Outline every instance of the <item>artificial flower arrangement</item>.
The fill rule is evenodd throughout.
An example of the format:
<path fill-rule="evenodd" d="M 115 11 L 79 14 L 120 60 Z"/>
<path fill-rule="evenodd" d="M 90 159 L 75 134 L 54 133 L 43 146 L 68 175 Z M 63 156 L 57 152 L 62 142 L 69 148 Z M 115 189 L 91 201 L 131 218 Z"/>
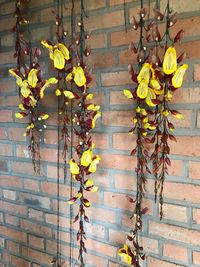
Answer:
<path fill-rule="evenodd" d="M 182 31 L 179 31 L 173 40 L 169 35 L 169 28 L 175 24 L 176 20 L 176 13 L 170 16 L 169 1 L 166 10 L 166 31 L 162 38 L 159 32 L 157 21 L 163 20 L 164 16 L 159 10 L 154 10 L 155 16 L 155 21 L 150 21 L 147 25 L 145 22 L 146 11 L 143 7 L 143 1 L 141 1 L 140 20 L 138 23 L 134 17 L 131 21 L 133 29 L 140 28 L 140 39 L 137 49 L 132 42 L 130 48 L 134 53 L 138 53 L 138 70 L 134 71 L 131 65 L 129 68 L 129 72 L 135 85 L 132 90 L 126 89 L 123 91 L 125 96 L 129 99 L 133 99 L 136 104 L 133 120 L 133 126 L 129 132 L 129 134 L 135 133 L 137 137 L 136 146 L 131 152 L 131 156 L 136 156 L 137 160 L 136 175 L 137 173 L 137 189 L 136 198 L 128 197 L 128 200 L 135 205 L 134 212 L 131 218 L 133 222 L 133 228 L 127 236 L 127 243 L 123 247 L 119 249 L 118 254 L 124 262 L 131 266 L 140 267 L 140 260 L 145 260 L 145 254 L 142 247 L 139 243 L 139 233 L 142 229 L 142 216 L 147 212 L 147 208 L 142 207 L 145 190 L 145 185 L 149 173 L 155 175 L 155 202 L 157 199 L 157 194 L 159 194 L 160 214 L 160 220 L 163 216 L 162 206 L 163 204 L 163 193 L 164 181 L 168 172 L 168 167 L 171 163 L 169 157 L 170 151 L 168 140 L 177 141 L 173 134 L 175 127 L 170 119 L 171 115 L 179 119 L 182 119 L 182 114 L 176 110 L 170 108 L 169 103 L 173 96 L 173 92 L 182 86 L 185 73 L 188 67 L 187 64 L 179 65 L 183 58 L 183 54 L 178 58 L 174 44 L 180 39 Z M 164 50 L 163 60 L 160 60 L 158 53 L 158 47 Z M 154 149 L 151 155 L 146 146 L 148 144 L 154 145 Z M 154 41 L 155 46 L 151 47 L 148 52 L 146 43 Z M 148 161 L 152 161 L 153 171 L 148 166 Z M 166 42 L 163 48 L 161 43 L 165 36 Z M 144 31 L 148 32 L 144 40 Z M 171 45 L 168 45 L 169 40 L 172 40 Z M 151 33 L 152 39 L 149 33 Z"/>
<path fill-rule="evenodd" d="M 9 74 L 15 78 L 16 78 L 16 83 L 19 88 L 19 98 L 20 96 L 19 112 L 14 113 L 16 118 L 21 119 L 27 117 L 28 123 L 24 136 L 29 137 L 30 143 L 29 148 L 35 172 L 39 172 L 40 170 L 39 160 L 40 160 L 39 144 L 38 139 L 38 132 L 43 130 L 47 126 L 42 122 L 48 118 L 48 114 L 41 112 L 39 106 L 40 101 L 44 96 L 44 92 L 46 88 L 52 84 L 56 84 L 58 79 L 52 78 L 46 80 L 42 80 L 41 75 L 41 69 L 39 64 L 38 59 L 41 53 L 38 48 L 35 49 L 34 54 L 32 52 L 29 23 L 29 20 L 22 15 L 21 8 L 22 2 L 17 0 L 16 1 L 16 9 L 15 14 L 16 20 L 16 24 L 13 30 L 16 34 L 16 43 L 15 50 L 16 50 L 14 55 L 17 59 L 17 67 L 9 70 Z M 28 24 L 29 42 L 25 40 L 21 31 L 21 24 Z M 29 56 L 29 66 L 27 66 L 25 56 Z"/>

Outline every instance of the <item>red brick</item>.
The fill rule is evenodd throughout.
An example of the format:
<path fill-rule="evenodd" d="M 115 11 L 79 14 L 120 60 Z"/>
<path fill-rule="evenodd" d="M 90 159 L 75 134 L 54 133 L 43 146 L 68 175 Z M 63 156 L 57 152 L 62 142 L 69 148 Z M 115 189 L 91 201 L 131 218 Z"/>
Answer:
<path fill-rule="evenodd" d="M 166 182 L 165 185 L 164 192 L 164 196 L 167 198 L 180 200 L 184 201 L 188 201 L 192 203 L 200 203 L 199 192 L 200 186 L 196 185 L 187 184 L 175 183 Z"/>
<path fill-rule="evenodd" d="M 48 26 L 49 27 L 38 28 L 32 29 L 32 41 L 34 42 L 42 40 L 44 37 L 44 31 L 45 33 L 45 38 L 48 39 L 50 38 L 50 27 Z"/>
<path fill-rule="evenodd" d="M 113 211 L 101 208 L 99 208 L 91 206 L 90 209 L 87 210 L 87 215 L 88 215 L 90 219 L 95 220 L 102 221 L 112 223 L 116 222 L 115 221 L 115 212 Z"/>
<path fill-rule="evenodd" d="M 124 16 L 123 11 L 120 10 L 120 11 L 111 12 L 106 14 L 93 16 L 90 16 L 90 19 L 85 21 L 85 27 L 88 31 L 102 29 L 109 28 L 121 25 L 125 24 L 124 23 Z M 113 17 L 112 18 L 112 19 L 109 18 Z"/>
<path fill-rule="evenodd" d="M 112 46 L 118 46 L 130 44 L 131 42 L 135 42 L 135 40 L 138 40 L 139 36 L 139 31 L 136 31 L 132 29 L 127 31 L 112 32 L 111 35 L 111 42 Z"/>
<path fill-rule="evenodd" d="M 12 162 L 12 170 L 13 172 L 25 174 L 37 176 L 34 171 L 32 163 L 26 162 L 14 162 L 16 161 Z M 40 171 L 40 175 L 42 175 L 43 170 L 41 165 Z"/>
<path fill-rule="evenodd" d="M 3 17 L 1 16 L 0 22 L 0 26 L 1 32 L 3 29 L 3 31 L 12 29 L 14 24 L 15 24 L 15 19 L 13 15 L 12 16 L 12 11 L 11 14 L 9 16 Z M 1 64 L 11 63 L 15 61 L 14 57 L 13 59 L 13 53 L 14 55 L 13 51 L 11 52 L 7 53 L 12 55 L 12 61 L 8 62 L 3 62 L 2 58 L 1 57 L 1 61 L 0 65 Z M 5 53 L 1 53 L 2 56 L 5 56 Z"/>
<path fill-rule="evenodd" d="M 200 58 L 200 51 L 192 48 L 197 47 L 199 47 L 200 45 L 200 41 L 190 41 L 192 42 L 182 43 L 178 44 L 177 46 L 177 50 L 178 54 L 184 52 L 186 53 L 186 58 L 192 60 L 190 59 L 195 59 Z"/>
<path fill-rule="evenodd" d="M 94 10 L 99 8 L 103 8 L 105 5 L 105 0 L 87 0 L 87 3 L 86 1 L 85 6 L 86 10 Z"/>
<path fill-rule="evenodd" d="M 136 178 L 132 176 L 117 174 L 114 175 L 114 180 L 115 188 L 118 189 L 131 190 L 135 191 L 136 189 Z"/>
<path fill-rule="evenodd" d="M 3 15 L 5 15 L 12 14 L 12 10 L 14 10 L 15 6 L 14 2 L 10 2 L 12 3 L 5 3 L 1 4 L 0 10 L 0 14 Z"/>
<path fill-rule="evenodd" d="M 154 235 L 155 236 L 159 236 L 166 239 L 171 240 L 182 242 L 187 244 L 194 245 L 198 246 L 199 243 L 200 233 L 199 231 L 171 225 L 150 221 L 149 224 L 149 233 Z"/>
<path fill-rule="evenodd" d="M 16 204 L 3 201 L 1 201 L 1 205 L 2 209 L 8 211 L 12 213 L 21 215 L 25 215 L 27 211 L 26 207 L 22 206 L 23 205 L 18 205 Z"/>
<path fill-rule="evenodd" d="M 42 192 L 53 195 L 57 195 L 57 185 L 56 183 L 46 182 L 42 182 L 41 184 Z M 69 193 L 70 187 L 66 185 L 60 184 L 60 195 L 66 197 L 70 194 Z"/>
<path fill-rule="evenodd" d="M 42 2 L 38 0 L 36 0 L 30 3 L 30 7 L 33 8 L 43 5 L 49 4 L 53 4 L 53 0 L 43 0 Z"/>
<path fill-rule="evenodd" d="M 29 262 L 15 256 L 10 254 L 8 254 L 5 252 L 4 251 L 3 256 L 4 261 L 5 261 L 11 264 L 14 264 L 14 266 L 26 267 L 30 267 L 30 263 Z"/>
<path fill-rule="evenodd" d="M 192 88 L 183 88 L 174 92 L 174 96 L 172 100 L 172 103 L 199 103 L 200 101 L 200 89 L 199 87 L 196 87 Z"/>
<path fill-rule="evenodd" d="M 97 35 L 92 34 L 89 39 L 86 40 L 86 43 L 88 47 L 91 47 L 91 49 L 100 48 L 105 48 L 107 44 L 107 38 L 106 34 L 102 33 L 103 34 L 95 34 Z"/>
<path fill-rule="evenodd" d="M 133 112 L 131 111 L 104 111 L 102 115 L 102 121 L 103 125 L 114 126 L 122 126 L 131 127 L 132 125 Z"/>
<path fill-rule="evenodd" d="M 164 256 L 172 258 L 176 260 L 181 260 L 179 261 L 187 262 L 188 260 L 187 250 L 186 248 L 174 245 L 174 244 L 167 243 L 165 244 L 164 245 L 164 253 L 163 251 Z"/>
<path fill-rule="evenodd" d="M 200 111 L 199 109 L 197 116 L 197 128 L 200 128 Z"/>
<path fill-rule="evenodd" d="M 3 80 L 3 78 L 0 82 L 1 89 L 1 93 L 6 94 L 8 94 L 12 92 L 15 92 L 16 88 L 16 84 L 14 79 L 12 80 Z"/>
<path fill-rule="evenodd" d="M 11 156 L 12 154 L 12 145 L 10 144 L 5 144 L 1 143 L 0 145 L 1 149 L 0 151 L 0 155 L 7 156 Z"/>
<path fill-rule="evenodd" d="M 199 10 L 200 6 L 200 2 L 198 1 L 194 1 L 192 6 L 187 0 L 186 2 L 184 1 L 185 2 L 175 0 L 171 0 L 170 4 L 171 8 L 175 11 L 177 11 L 180 13 L 178 14 L 185 12 L 189 12 Z M 161 0 L 161 9 L 162 11 L 165 10 L 166 6 L 166 2 L 163 0 Z"/>
<path fill-rule="evenodd" d="M 15 243 L 15 242 L 8 240 L 6 242 L 6 248 L 10 251 L 16 253 L 14 254 L 18 254 L 20 250 L 19 244 Z"/>
<path fill-rule="evenodd" d="M 4 187 L 20 187 L 21 185 L 21 183 L 20 178 L 12 176 L 2 175 L 0 177 L 0 186 L 2 187 L 6 186 Z"/>
<path fill-rule="evenodd" d="M 26 137 L 24 137 L 25 129 L 23 128 L 18 128 L 12 127 L 14 128 L 10 128 L 9 131 L 9 138 L 10 140 L 19 141 L 26 141 Z"/>
<path fill-rule="evenodd" d="M 55 130 L 46 130 L 44 133 L 44 142 L 47 144 L 57 144 L 58 142 L 58 138 L 57 131 Z"/>
<path fill-rule="evenodd" d="M 6 128 L 2 128 L 4 127 L 0 128 L 0 139 L 6 139 L 7 137 L 7 133 Z"/>
<path fill-rule="evenodd" d="M 195 162 L 191 161 L 190 163 L 189 161 L 189 178 L 196 179 L 200 179 L 200 164 L 199 162 Z"/>
<path fill-rule="evenodd" d="M 35 191 L 39 191 L 39 186 L 38 181 L 29 179 L 24 179 L 24 189 Z"/>
<path fill-rule="evenodd" d="M 124 51 L 120 51 L 118 54 L 119 60 L 119 64 L 122 65 L 136 64 L 137 62 L 137 54 L 136 54 L 133 52 L 129 50 L 122 50 Z"/>
<path fill-rule="evenodd" d="M 164 219 L 166 219 L 176 221 L 187 222 L 187 211 L 186 207 L 174 205 L 164 203 L 163 207 Z"/>
<path fill-rule="evenodd" d="M 195 81 L 199 81 L 200 79 L 200 64 L 195 64 L 194 67 L 194 79 Z"/>
<path fill-rule="evenodd" d="M 193 252 L 193 264 L 198 265 L 200 265 L 200 252 L 194 251 Z"/>
<path fill-rule="evenodd" d="M 171 154 L 182 155 L 197 157 L 200 156 L 200 151 L 197 145 L 200 141 L 200 137 L 198 136 L 176 136 L 177 142 L 172 142 L 170 145 L 171 150 Z"/>
<path fill-rule="evenodd" d="M 0 110 L 0 122 L 12 122 L 13 120 L 12 115 L 12 111 L 10 110 Z"/>
<path fill-rule="evenodd" d="M 5 247 L 5 242 L 4 238 L 1 237 L 0 240 L 0 247 Z"/>
<path fill-rule="evenodd" d="M 134 170 L 134 169 L 136 165 L 136 159 L 133 157 L 124 155 L 106 154 L 102 154 L 101 157 L 100 167 L 112 169 L 127 170 Z"/>
<path fill-rule="evenodd" d="M 30 234 L 28 238 L 29 240 L 29 244 L 34 247 L 42 249 L 44 249 L 44 240 L 45 239 L 41 238 L 31 235 Z"/>
<path fill-rule="evenodd" d="M 18 227 L 19 223 L 19 218 L 16 216 L 12 216 L 8 214 L 5 214 L 5 222 L 8 224 L 14 225 L 14 226 Z"/>
<path fill-rule="evenodd" d="M 150 257 L 148 257 L 148 267 L 182 267 L 182 265 L 180 265 L 164 261 L 160 260 Z"/>
<path fill-rule="evenodd" d="M 134 208 L 134 204 L 130 203 L 127 199 L 125 194 L 116 193 L 110 192 L 104 192 L 104 205 L 108 206 L 109 207 L 116 208 L 120 208 L 120 209 L 132 211 Z M 143 205 L 148 208 L 148 213 L 151 213 L 152 207 L 152 202 L 149 200 L 145 200 L 144 204 Z"/>
<path fill-rule="evenodd" d="M 86 243 L 86 245 L 87 249 L 91 250 L 98 251 L 102 254 L 110 257 L 115 257 L 116 255 L 116 248 L 110 245 L 100 242 L 99 241 L 88 238 L 85 243 Z"/>
<path fill-rule="evenodd" d="M 130 99 L 126 99 L 128 98 L 124 96 L 123 91 L 114 91 L 110 92 L 110 104 L 113 105 L 132 105 L 133 103 L 134 102 Z"/>
<path fill-rule="evenodd" d="M 47 169 L 47 177 L 50 178 L 55 178 L 53 179 L 57 178 L 57 167 L 53 166 L 49 166 L 48 164 Z M 60 178 L 63 179 L 64 173 L 64 172 L 63 168 L 60 168 Z"/>
<path fill-rule="evenodd" d="M 7 199 L 14 200 L 16 199 L 16 192 L 11 190 L 3 190 L 3 197 Z"/>
<path fill-rule="evenodd" d="M 40 221 L 44 221 L 43 214 L 43 212 L 38 210 L 33 209 L 29 209 L 28 212 L 28 217 L 34 220 Z"/>
<path fill-rule="evenodd" d="M 4 47 L 10 47 L 8 46 L 13 47 L 14 45 L 14 35 L 12 34 L 8 34 L 3 36 L 2 35 L 1 42 L 1 46 Z"/>
<path fill-rule="evenodd" d="M 21 242 L 26 242 L 26 233 L 16 230 L 10 228 L 5 226 L 0 225 L 0 230 L 1 230 L 0 232 L 4 234 L 3 235 L 11 239 L 17 240 Z"/>
<path fill-rule="evenodd" d="M 37 207 L 41 207 L 46 209 L 50 209 L 51 203 L 49 198 L 47 197 L 45 197 L 37 195 L 30 193 L 24 193 L 20 192 L 19 195 L 19 200 L 25 203 L 36 206 Z"/>
<path fill-rule="evenodd" d="M 38 262 L 41 264 L 42 264 L 50 265 L 51 259 L 52 261 L 52 256 L 47 254 L 48 253 L 43 253 L 26 247 L 23 247 L 22 250 L 22 255 Z"/>
<path fill-rule="evenodd" d="M 8 172 L 8 162 L 5 160 L 0 160 L 0 170 L 3 172 Z"/>
<path fill-rule="evenodd" d="M 199 224 L 200 224 L 200 209 L 193 208 L 193 217 L 194 223 Z"/>
<path fill-rule="evenodd" d="M 119 72 L 115 72 L 103 73 L 101 75 L 102 85 L 105 86 L 109 86 L 116 85 L 114 86 L 121 85 L 126 85 L 131 83 L 130 75 L 129 75 L 128 71 L 117 71 Z"/>
<path fill-rule="evenodd" d="M 114 53 L 112 52 L 105 52 L 101 53 L 95 53 L 91 54 L 88 58 L 88 63 L 90 64 L 91 68 L 95 69 L 102 68 L 108 68 L 114 66 L 115 62 Z"/>
<path fill-rule="evenodd" d="M 21 220 L 20 225 L 22 229 L 30 233 L 30 232 L 33 233 L 38 234 L 36 235 L 50 237 L 52 236 L 52 232 L 51 229 L 45 226 L 43 226 L 39 224 L 34 223 L 26 220 Z"/>
<path fill-rule="evenodd" d="M 92 133 L 92 139 L 94 144 L 95 142 L 95 148 L 102 149 L 107 149 L 108 147 L 108 135 L 103 133 Z"/>

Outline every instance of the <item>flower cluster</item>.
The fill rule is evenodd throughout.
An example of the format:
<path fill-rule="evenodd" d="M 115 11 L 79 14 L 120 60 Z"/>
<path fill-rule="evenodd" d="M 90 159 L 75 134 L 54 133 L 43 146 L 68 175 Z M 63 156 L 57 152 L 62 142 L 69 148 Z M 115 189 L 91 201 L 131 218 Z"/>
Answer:
<path fill-rule="evenodd" d="M 169 156 L 170 150 L 168 140 L 177 141 L 173 134 L 175 127 L 170 120 L 170 115 L 181 120 L 182 114 L 178 111 L 170 108 L 169 103 L 173 96 L 174 91 L 182 87 L 185 73 L 188 67 L 187 64 L 179 65 L 183 58 L 183 54 L 178 57 L 174 45 L 180 38 L 182 31 L 179 31 L 173 40 L 172 45 L 168 46 L 166 42 L 163 60 L 158 57 L 158 46 L 164 47 L 160 44 L 165 36 L 168 41 L 169 38 L 169 28 L 175 24 L 176 20 L 176 13 L 169 17 L 169 2 L 167 8 L 166 31 L 162 38 L 159 32 L 158 24 L 151 20 L 148 25 L 144 20 L 146 13 L 142 6 L 140 13 L 140 20 L 138 23 L 135 18 L 132 18 L 132 27 L 136 30 L 140 27 L 140 40 L 137 49 L 132 42 L 130 48 L 134 53 L 138 53 L 138 70 L 135 72 L 130 64 L 128 68 L 130 74 L 134 85 L 132 89 L 124 89 L 123 93 L 129 99 L 133 99 L 136 103 L 135 114 L 133 118 L 133 127 L 130 129 L 129 134 L 136 133 L 136 147 L 131 151 L 131 155 L 137 157 L 137 166 L 136 170 L 137 178 L 137 191 L 135 199 L 128 197 L 129 201 L 135 205 L 134 212 L 131 217 L 134 226 L 127 238 L 132 243 L 130 246 L 126 245 L 117 252 L 127 264 L 138 267 L 140 266 L 139 260 L 145 258 L 142 247 L 139 244 L 138 238 L 139 232 L 142 228 L 142 216 L 147 212 L 147 208 L 142 208 L 143 199 L 145 191 L 145 185 L 148 173 L 155 175 L 155 200 L 159 193 L 160 213 L 161 220 L 163 215 L 162 209 L 163 201 L 162 193 L 165 177 L 168 172 L 168 166 L 171 164 Z M 160 22 L 165 16 L 157 10 L 154 10 L 155 19 Z M 155 47 L 148 48 L 144 42 L 155 41 Z M 155 146 L 151 155 L 148 147 L 150 143 Z M 148 161 L 152 161 L 152 171 L 148 166 Z M 143 33 L 144 29 L 146 32 L 146 41 Z M 154 49 L 156 52 L 154 55 Z"/>

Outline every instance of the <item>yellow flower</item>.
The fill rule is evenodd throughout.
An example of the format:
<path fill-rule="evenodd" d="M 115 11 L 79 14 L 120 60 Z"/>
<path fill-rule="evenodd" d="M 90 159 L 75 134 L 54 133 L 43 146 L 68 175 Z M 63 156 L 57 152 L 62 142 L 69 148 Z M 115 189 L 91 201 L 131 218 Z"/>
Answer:
<path fill-rule="evenodd" d="M 37 104 L 37 100 L 32 96 L 30 94 L 29 99 L 30 97 L 30 101 L 29 101 L 31 106 L 34 108 Z"/>
<path fill-rule="evenodd" d="M 87 106 L 87 110 L 98 111 L 100 108 L 100 106 L 98 105 L 91 104 Z"/>
<path fill-rule="evenodd" d="M 29 87 L 28 82 L 27 80 L 24 80 L 21 85 L 21 90 L 20 88 L 21 95 L 25 98 L 27 98 L 31 93 L 31 91 Z"/>
<path fill-rule="evenodd" d="M 133 118 L 133 122 L 134 124 L 137 123 L 138 119 L 137 118 Z"/>
<path fill-rule="evenodd" d="M 148 91 L 148 83 L 144 80 L 142 80 L 139 84 L 136 92 L 138 97 L 142 99 L 145 99 L 147 97 Z"/>
<path fill-rule="evenodd" d="M 54 66 L 56 68 L 60 70 L 62 70 L 64 68 L 65 64 L 65 59 L 63 54 L 60 50 L 56 49 L 55 49 L 53 54 Z"/>
<path fill-rule="evenodd" d="M 125 96 L 129 99 L 132 99 L 133 97 L 133 95 L 131 91 L 127 89 L 124 89 L 123 92 Z"/>
<path fill-rule="evenodd" d="M 172 99 L 172 93 L 169 91 L 168 90 L 165 96 L 166 100 L 169 101 Z"/>
<path fill-rule="evenodd" d="M 155 107 L 156 105 L 151 101 L 155 99 L 156 99 L 156 95 L 154 91 L 155 90 L 153 90 L 150 88 L 149 87 L 147 95 L 146 100 L 147 105 L 151 107 Z"/>
<path fill-rule="evenodd" d="M 136 108 L 136 112 L 139 113 L 140 113 L 141 109 L 139 106 Z"/>
<path fill-rule="evenodd" d="M 88 188 L 89 187 L 93 186 L 94 182 L 92 181 L 94 180 L 88 179 L 85 184 Z"/>
<path fill-rule="evenodd" d="M 85 86 L 86 82 L 86 78 L 83 68 L 80 66 L 76 67 L 74 67 L 73 71 L 74 77 L 74 81 L 76 84 L 76 85 L 80 87 Z"/>
<path fill-rule="evenodd" d="M 147 123 L 148 121 L 148 117 L 146 117 L 143 119 L 143 123 Z"/>
<path fill-rule="evenodd" d="M 91 190 L 89 191 L 92 192 L 97 192 L 98 190 L 98 186 L 93 186 Z"/>
<path fill-rule="evenodd" d="M 77 195 L 77 199 L 78 197 L 79 199 L 83 196 L 81 192 L 80 191 Z"/>
<path fill-rule="evenodd" d="M 166 117 L 169 115 L 169 111 L 167 110 L 165 110 L 161 113 Z"/>
<path fill-rule="evenodd" d="M 45 120 L 49 118 L 49 115 L 47 114 L 43 114 L 40 116 L 42 120 Z"/>
<path fill-rule="evenodd" d="M 52 84 L 57 84 L 58 82 L 58 80 L 56 78 L 52 77 L 47 80 L 45 82 L 40 91 L 40 98 L 43 98 L 44 96 L 44 90 Z"/>
<path fill-rule="evenodd" d="M 101 159 L 98 155 L 96 157 L 91 163 L 89 167 L 89 172 L 93 173 L 96 172 L 98 162 L 99 163 Z"/>
<path fill-rule="evenodd" d="M 169 75 L 175 72 L 177 68 L 177 56 L 176 51 L 174 47 L 170 47 L 166 50 L 163 62 L 163 70 L 165 74 Z"/>
<path fill-rule="evenodd" d="M 140 111 L 143 116 L 146 116 L 147 114 L 146 110 L 143 108 L 142 107 L 141 111 Z"/>
<path fill-rule="evenodd" d="M 50 44 L 49 44 L 47 40 L 42 40 L 41 43 L 43 46 L 50 50 L 54 49 L 52 48 L 54 47 Z"/>
<path fill-rule="evenodd" d="M 37 74 L 37 70 L 36 69 L 32 69 L 29 71 L 28 78 L 28 82 L 31 87 L 34 88 L 37 86 L 38 79 Z"/>
<path fill-rule="evenodd" d="M 19 104 L 18 106 L 20 110 L 25 111 L 23 110 L 27 110 L 25 109 L 23 104 Z"/>
<path fill-rule="evenodd" d="M 138 83 L 142 82 L 140 81 L 146 81 L 144 82 L 149 83 L 149 81 L 152 75 L 153 78 L 154 76 L 154 71 L 152 67 L 149 63 L 144 63 L 137 77 Z"/>
<path fill-rule="evenodd" d="M 123 261 L 124 262 L 130 265 L 132 264 L 132 258 L 128 253 L 129 248 L 125 243 L 123 247 L 124 248 L 119 249 L 118 251 L 118 255 L 121 256 L 121 257 Z"/>
<path fill-rule="evenodd" d="M 77 163 L 72 160 L 74 159 L 71 159 L 69 163 L 70 167 L 70 172 L 74 175 L 79 174 L 80 169 Z"/>
<path fill-rule="evenodd" d="M 60 96 L 61 94 L 61 92 L 58 88 L 55 92 L 56 96 Z"/>
<path fill-rule="evenodd" d="M 92 120 L 92 128 L 95 128 L 95 124 L 97 119 L 101 116 L 101 112 L 99 111 L 98 110 Z"/>
<path fill-rule="evenodd" d="M 178 119 L 182 119 L 183 117 L 184 116 L 180 113 L 178 113 L 173 116 Z"/>
<path fill-rule="evenodd" d="M 75 97 L 73 93 L 73 92 L 67 90 L 63 92 L 65 96 L 66 97 L 70 99 L 76 98 Z"/>
<path fill-rule="evenodd" d="M 25 117 L 26 115 L 26 114 L 21 112 L 17 112 L 16 114 L 15 112 L 15 117 L 20 119 Z"/>
<path fill-rule="evenodd" d="M 93 95 L 94 94 L 91 93 L 87 94 L 86 99 L 87 100 L 92 100 L 93 99 Z"/>
<path fill-rule="evenodd" d="M 22 84 L 22 78 L 18 75 L 15 73 L 14 69 L 9 69 L 9 71 L 10 75 L 16 78 L 16 82 L 18 86 L 21 86 Z"/>
<path fill-rule="evenodd" d="M 66 81 L 70 81 L 74 78 L 73 77 L 72 73 L 69 73 L 66 77 Z"/>
<path fill-rule="evenodd" d="M 26 128 L 28 130 L 33 129 L 34 128 L 34 124 L 33 123 L 29 124 Z"/>
<path fill-rule="evenodd" d="M 58 46 L 58 48 L 62 53 L 65 59 L 68 60 L 70 59 L 70 56 L 69 51 L 65 45 L 61 43 L 59 43 Z"/>
<path fill-rule="evenodd" d="M 89 148 L 89 150 L 84 151 L 81 157 L 81 165 L 86 167 L 89 166 L 89 165 L 92 161 L 92 152 Z"/>
<path fill-rule="evenodd" d="M 149 84 L 152 89 L 154 89 L 154 91 L 156 94 L 157 95 L 165 94 L 164 93 L 164 87 L 161 91 L 161 86 L 159 82 L 155 79 L 151 79 L 150 82 L 150 84 Z"/>
<path fill-rule="evenodd" d="M 186 71 L 188 67 L 188 65 L 186 64 L 184 64 L 178 68 L 175 73 L 172 79 L 172 83 L 173 87 L 178 88 L 180 88 L 182 85 L 184 76 Z"/>

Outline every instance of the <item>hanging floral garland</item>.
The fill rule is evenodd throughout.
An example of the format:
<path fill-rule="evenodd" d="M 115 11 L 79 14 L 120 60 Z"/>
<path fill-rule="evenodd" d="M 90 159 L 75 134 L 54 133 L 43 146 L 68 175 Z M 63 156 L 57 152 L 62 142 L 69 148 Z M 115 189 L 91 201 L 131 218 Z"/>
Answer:
<path fill-rule="evenodd" d="M 75 53 L 76 61 L 76 66 L 67 74 L 66 80 L 74 84 L 75 87 L 80 100 L 78 104 L 78 108 L 75 110 L 73 122 L 77 126 L 74 130 L 74 134 L 78 136 L 79 143 L 76 147 L 76 157 L 70 160 L 70 171 L 73 177 L 79 184 L 79 189 L 76 195 L 71 198 L 68 202 L 70 204 L 79 203 L 79 209 L 78 213 L 75 217 L 74 222 L 79 221 L 79 229 L 77 233 L 77 240 L 79 244 L 79 258 L 81 266 L 85 266 L 84 259 L 84 255 L 87 251 L 85 244 L 86 236 L 85 227 L 85 223 L 89 223 L 89 219 L 86 214 L 86 209 L 90 207 L 91 203 L 84 195 L 84 191 L 95 192 L 99 189 L 94 184 L 93 180 L 89 176 L 96 171 L 98 163 L 99 165 L 100 158 L 98 155 L 94 155 L 93 150 L 96 145 L 92 142 L 92 138 L 90 134 L 91 130 L 95 128 L 96 120 L 100 117 L 101 113 L 99 110 L 100 106 L 92 103 L 93 95 L 94 94 L 88 93 L 88 86 L 92 79 L 91 78 L 89 69 L 85 61 L 86 57 L 90 54 L 89 49 L 85 45 L 85 39 L 89 39 L 89 35 L 84 31 L 84 9 L 83 0 L 81 0 L 81 17 L 77 24 L 80 29 L 80 34 L 75 36 L 75 43 L 78 49 Z"/>
<path fill-rule="evenodd" d="M 24 18 L 21 13 L 20 7 L 21 5 L 21 1 L 16 1 L 16 8 L 15 15 L 17 19 L 15 30 L 16 32 L 16 51 L 14 55 L 17 59 L 17 67 L 9 70 L 10 75 L 16 78 L 16 83 L 19 88 L 19 94 L 21 102 L 18 107 L 19 107 L 20 111 L 14 114 L 16 118 L 21 119 L 27 117 L 28 123 L 24 136 L 28 136 L 30 141 L 29 149 L 31 153 L 31 156 L 35 172 L 40 173 L 40 163 L 39 165 L 40 156 L 38 138 L 38 132 L 47 126 L 42 122 L 48 118 L 48 114 L 41 112 L 39 108 L 39 103 L 42 98 L 43 100 L 45 89 L 52 84 L 58 83 L 55 78 L 51 78 L 48 80 L 42 80 L 41 75 L 41 69 L 38 60 L 39 56 L 41 52 L 38 48 L 35 49 L 34 54 L 32 54 L 31 39 L 29 20 Z M 24 23 L 28 25 L 29 39 L 29 43 L 25 40 L 21 32 L 20 25 Z M 30 59 L 30 63 L 28 67 L 23 61 L 23 55 L 29 55 Z"/>
<path fill-rule="evenodd" d="M 177 141 L 172 133 L 175 127 L 170 121 L 169 116 L 170 114 L 179 119 L 183 116 L 176 110 L 171 110 L 168 104 L 172 97 L 173 92 L 182 86 L 184 75 L 188 67 L 186 63 L 178 67 L 178 63 L 183 59 L 183 54 L 177 59 L 176 51 L 173 46 L 180 38 L 182 31 L 179 31 L 173 40 L 169 36 L 169 28 L 175 24 L 176 20 L 176 13 L 170 15 L 169 0 L 166 9 L 166 31 L 162 38 L 159 32 L 157 22 L 163 19 L 165 15 L 154 9 L 156 22 L 153 20 L 146 24 L 144 20 L 146 14 L 146 10 L 143 6 L 143 0 L 141 0 L 140 19 L 138 23 L 134 17 L 132 19 L 132 26 L 134 30 L 140 29 L 140 39 L 137 49 L 132 42 L 130 48 L 134 53 L 138 53 L 138 70 L 134 71 L 130 65 L 129 70 L 135 87 L 131 90 L 124 89 L 124 95 L 130 99 L 134 99 L 136 103 L 135 115 L 133 119 L 134 126 L 128 133 L 136 133 L 136 146 L 130 154 L 136 156 L 137 160 L 136 175 L 137 173 L 137 189 L 136 198 L 128 197 L 129 201 L 135 205 L 134 213 L 131 217 L 133 220 L 134 226 L 127 238 L 129 244 L 125 244 L 118 252 L 124 262 L 135 267 L 140 267 L 140 261 L 145 259 L 143 248 L 139 243 L 139 232 L 142 228 L 142 215 L 147 212 L 147 208 L 142 208 L 143 201 L 145 190 L 145 185 L 148 173 L 151 174 L 151 172 L 147 165 L 148 161 L 152 159 L 153 167 L 153 173 L 155 176 L 155 200 L 159 191 L 160 215 L 161 220 L 163 215 L 162 209 L 163 201 L 163 196 L 162 196 L 165 177 L 168 173 L 168 167 L 170 164 L 169 154 L 170 154 L 169 140 Z M 161 42 L 166 37 L 166 42 L 164 48 L 164 59 L 161 61 L 158 55 L 158 44 L 163 49 Z M 155 144 L 154 152 L 150 156 L 145 146 L 150 143 Z M 155 42 L 153 47 L 147 51 L 145 40 L 147 44 L 151 41 Z M 171 39 L 171 46 L 167 45 Z M 144 34 L 146 31 L 146 39 Z"/>

